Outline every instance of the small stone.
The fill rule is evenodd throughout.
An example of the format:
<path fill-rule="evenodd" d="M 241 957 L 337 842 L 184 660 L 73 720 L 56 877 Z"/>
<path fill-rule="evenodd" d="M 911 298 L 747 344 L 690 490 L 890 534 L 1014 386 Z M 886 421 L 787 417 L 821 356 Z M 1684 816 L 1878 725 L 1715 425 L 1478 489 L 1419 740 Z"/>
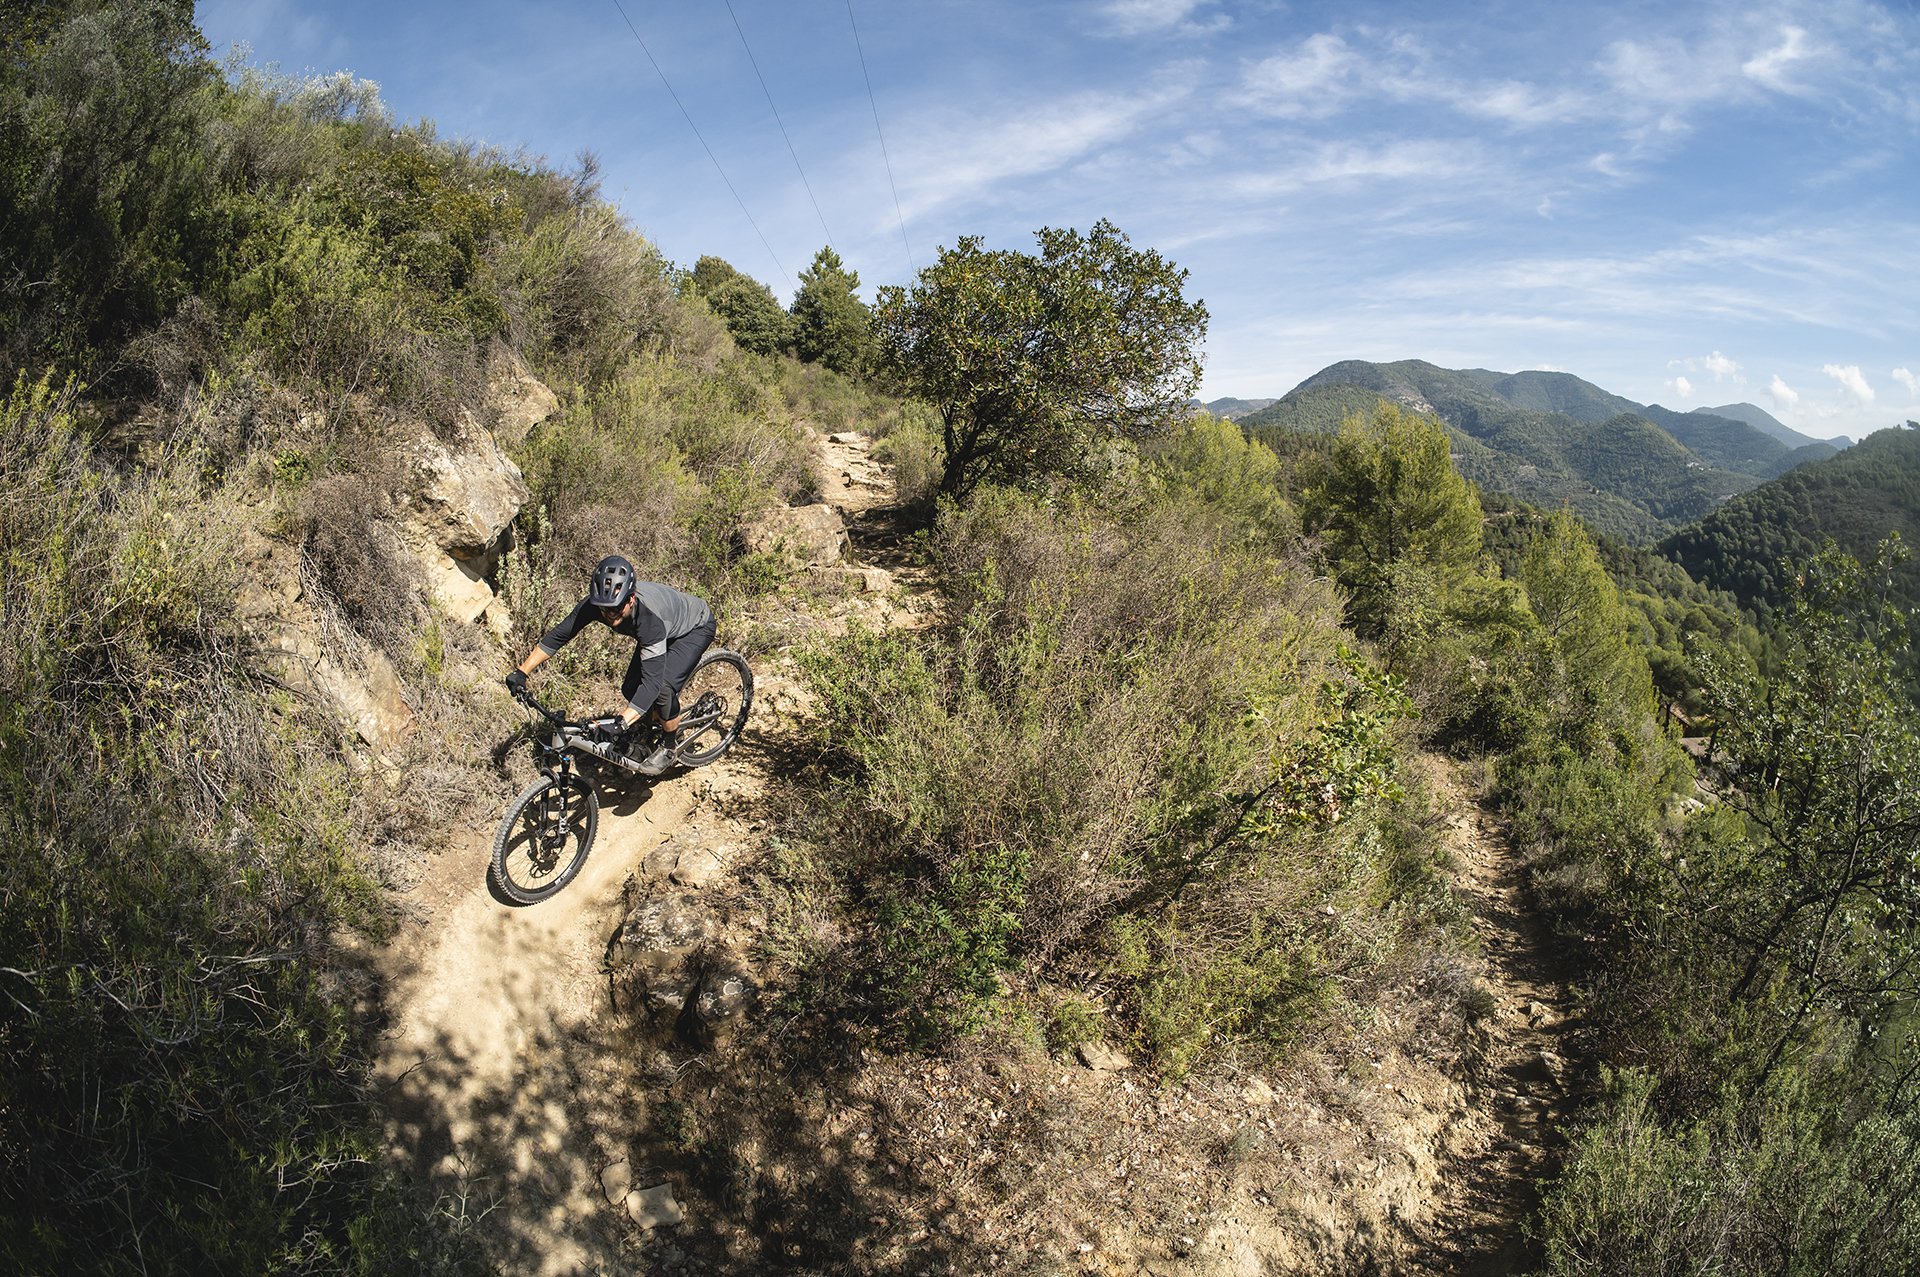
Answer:
<path fill-rule="evenodd" d="M 1076 1052 L 1084 1066 L 1095 1071 L 1117 1071 L 1130 1069 L 1131 1060 L 1119 1050 L 1102 1042 L 1086 1042 L 1079 1045 Z"/>
<path fill-rule="evenodd" d="M 672 882 L 696 890 L 705 887 L 721 874 L 724 868 L 724 862 L 713 849 L 706 847 L 694 847 L 681 852 L 671 874 Z"/>
<path fill-rule="evenodd" d="M 1242 1090 L 1242 1097 L 1247 1103 L 1258 1106 L 1271 1105 L 1277 1097 L 1271 1086 L 1262 1078 L 1251 1078 Z"/>
<path fill-rule="evenodd" d="M 670 1184 L 663 1183 L 644 1190 L 630 1192 L 625 1199 L 625 1207 L 636 1224 L 646 1229 L 679 1225 L 684 1222 L 684 1212 L 674 1197 Z"/>
<path fill-rule="evenodd" d="M 600 1177 L 604 1195 L 609 1203 L 617 1205 L 623 1203 L 631 1190 L 631 1173 L 630 1166 L 624 1159 L 610 1164 L 602 1170 Z"/>

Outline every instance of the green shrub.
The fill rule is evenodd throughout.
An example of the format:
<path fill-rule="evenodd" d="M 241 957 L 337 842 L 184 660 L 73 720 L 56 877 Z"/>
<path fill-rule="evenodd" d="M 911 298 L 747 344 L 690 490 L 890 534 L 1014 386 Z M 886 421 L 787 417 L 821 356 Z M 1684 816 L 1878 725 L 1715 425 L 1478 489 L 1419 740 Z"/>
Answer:
<path fill-rule="evenodd" d="M 441 1270 L 459 1263 L 459 1248 L 380 1169 L 364 1078 L 371 1044 L 347 1007 L 354 974 L 335 949 L 339 936 L 378 928 L 372 885 L 356 865 L 345 768 L 311 743 L 326 734 L 264 696 L 235 625 L 231 508 L 198 484 L 203 469 L 190 457 L 137 478 L 115 478 L 94 463 L 60 393 L 21 382 L 0 410 L 0 943 L 9 1013 L 0 1023 L 0 1262 L 8 1271 L 255 1272 Z"/>
<path fill-rule="evenodd" d="M 839 781 L 828 823 L 851 882 L 861 884 L 864 948 L 845 965 L 870 973 L 858 991 L 923 1035 L 955 1032 L 979 1023 L 1008 969 L 1101 969 L 1156 1063 L 1177 1073 L 1219 1040 L 1255 1041 L 1276 1050 L 1324 1014 L 1334 972 L 1373 969 L 1398 932 L 1401 890 L 1430 890 L 1371 829 L 1395 790 L 1393 724 L 1404 704 L 1393 684 L 1337 644 L 1331 597 L 1305 574 L 1247 550 L 1241 533 L 1198 505 L 1156 498 L 1120 520 L 1084 505 L 984 490 L 969 511 L 947 511 L 934 541 L 953 609 L 953 627 L 934 637 L 856 632 L 804 654 L 801 667 L 817 700 L 812 751 Z M 1324 908 L 1337 899 L 1342 923 L 1329 925 Z"/>

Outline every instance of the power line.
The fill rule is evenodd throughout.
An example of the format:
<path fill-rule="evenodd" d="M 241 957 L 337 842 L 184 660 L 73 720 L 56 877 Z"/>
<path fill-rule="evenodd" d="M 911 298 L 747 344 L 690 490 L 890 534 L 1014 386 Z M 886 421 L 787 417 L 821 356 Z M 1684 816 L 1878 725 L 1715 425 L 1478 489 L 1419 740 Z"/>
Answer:
<path fill-rule="evenodd" d="M 876 126 L 876 133 L 879 139 L 899 222 L 903 243 L 912 272 L 917 275 L 917 264 L 914 259 L 909 242 L 892 169 L 886 146 L 871 82 L 853 13 L 852 0 L 847 0 L 847 9 Z"/>
<path fill-rule="evenodd" d="M 753 218 L 722 166 L 668 80 L 660 66 L 624 9 L 619 0 L 612 0 L 615 6 L 690 127 L 746 218 L 791 288 L 793 280 Z"/>
<path fill-rule="evenodd" d="M 761 86 L 777 124 L 819 220 L 830 247 L 837 249 L 817 200 L 772 98 L 766 82 L 731 4 L 731 0 L 725 0 L 726 7 Z"/>

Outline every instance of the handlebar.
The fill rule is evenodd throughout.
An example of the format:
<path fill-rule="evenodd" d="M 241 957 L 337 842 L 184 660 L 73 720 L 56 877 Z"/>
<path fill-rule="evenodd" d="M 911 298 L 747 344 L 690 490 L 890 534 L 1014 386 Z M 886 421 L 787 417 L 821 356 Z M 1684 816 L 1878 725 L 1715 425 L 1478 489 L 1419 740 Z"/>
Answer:
<path fill-rule="evenodd" d="M 525 707 L 536 713 L 558 728 L 577 727 L 583 725 L 572 722 L 559 713 L 551 710 L 536 700 L 530 692 L 521 691 L 513 694 L 514 699 Z"/>

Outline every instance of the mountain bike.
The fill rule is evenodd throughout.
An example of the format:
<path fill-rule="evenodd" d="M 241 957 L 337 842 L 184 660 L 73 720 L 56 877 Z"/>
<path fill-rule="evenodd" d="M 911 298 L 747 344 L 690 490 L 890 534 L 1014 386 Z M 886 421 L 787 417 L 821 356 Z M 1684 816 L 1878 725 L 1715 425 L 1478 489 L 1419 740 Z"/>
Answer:
<path fill-rule="evenodd" d="M 582 720 L 570 720 L 522 692 L 515 699 L 552 730 L 544 735 L 535 723 L 533 754 L 540 776 L 512 801 L 499 828 L 492 853 L 491 872 L 499 892 L 515 904 L 530 905 L 552 897 L 582 870 L 597 831 L 599 804 L 598 781 L 611 775 L 644 774 L 640 760 L 648 758 L 664 743 L 658 725 L 643 719 L 624 746 L 613 743 L 620 716 L 611 713 Z M 667 767 L 695 768 L 712 763 L 729 750 L 746 723 L 753 697 L 753 676 L 746 660 L 733 651 L 714 649 L 705 653 L 683 687 L 679 740 Z"/>

